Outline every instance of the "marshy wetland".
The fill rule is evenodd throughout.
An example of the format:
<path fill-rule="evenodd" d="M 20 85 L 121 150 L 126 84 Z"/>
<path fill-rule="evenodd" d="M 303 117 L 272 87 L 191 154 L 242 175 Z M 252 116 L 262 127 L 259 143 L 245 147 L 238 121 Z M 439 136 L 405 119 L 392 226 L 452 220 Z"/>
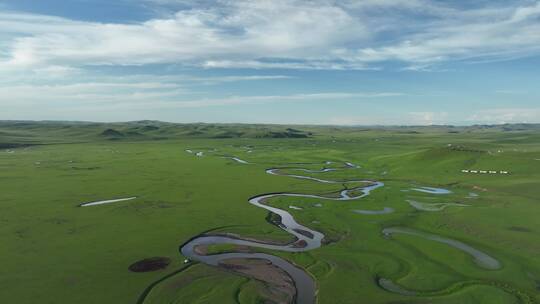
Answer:
<path fill-rule="evenodd" d="M 2 228 L 4 266 L 2 300 L 11 303 L 33 303 L 37 297 L 46 303 L 433 303 L 540 303 L 540 233 L 538 229 L 540 165 L 540 136 L 535 126 L 507 131 L 494 128 L 440 128 L 372 128 L 294 127 L 311 135 L 304 137 L 273 136 L 289 132 L 281 126 L 179 125 L 145 121 L 125 124 L 0 123 L 0 142 L 5 153 L 0 153 Z M 462 173 L 463 168 L 509 170 L 510 174 L 476 175 Z M 240 136 L 224 138 L 219 134 L 233 132 Z M 127 136 L 138 129 L 141 135 Z"/>

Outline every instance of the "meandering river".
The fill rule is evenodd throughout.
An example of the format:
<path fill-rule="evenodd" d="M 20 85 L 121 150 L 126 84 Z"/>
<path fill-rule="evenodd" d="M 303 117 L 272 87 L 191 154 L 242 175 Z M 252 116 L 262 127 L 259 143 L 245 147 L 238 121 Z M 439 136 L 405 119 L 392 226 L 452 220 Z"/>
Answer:
<path fill-rule="evenodd" d="M 296 303 L 305 304 L 315 303 L 316 285 L 312 277 L 300 268 L 283 259 L 273 255 L 260 253 L 227 253 L 204 255 L 198 253 L 197 246 L 203 246 L 221 244 L 230 244 L 248 246 L 288 252 L 302 252 L 321 247 L 324 234 L 298 223 L 289 212 L 266 204 L 268 200 L 277 197 L 299 197 L 338 201 L 346 201 L 358 199 L 369 195 L 371 191 L 383 186 L 382 182 L 366 180 L 344 180 L 336 181 L 295 174 L 289 174 L 284 171 L 299 171 L 309 173 L 321 173 L 346 169 L 353 169 L 358 167 L 346 162 L 343 168 L 327 168 L 320 170 L 313 170 L 301 168 L 273 168 L 265 170 L 269 174 L 311 180 L 316 182 L 337 184 L 350 183 L 362 183 L 358 187 L 342 190 L 337 197 L 330 197 L 311 194 L 289 193 L 274 193 L 257 195 L 248 200 L 250 204 L 269 211 L 280 216 L 281 220 L 279 227 L 297 238 L 296 242 L 283 245 L 251 240 L 247 240 L 226 236 L 201 235 L 192 239 L 181 247 L 182 254 L 190 259 L 212 266 L 217 266 L 222 262 L 232 259 L 262 259 L 270 261 L 276 266 L 283 270 L 293 279 L 296 289 Z"/>
<path fill-rule="evenodd" d="M 269 261 L 275 266 L 287 273 L 294 283 L 296 291 L 295 298 L 295 303 L 304 304 L 311 304 L 316 303 L 316 285 L 314 280 L 307 272 L 284 259 L 271 254 L 252 252 L 230 252 L 205 255 L 204 250 L 198 250 L 199 246 L 203 247 L 213 245 L 227 244 L 289 252 L 302 252 L 311 250 L 321 247 L 325 234 L 298 223 L 288 211 L 267 205 L 268 201 L 277 197 L 292 197 L 311 198 L 334 201 L 348 201 L 362 198 L 370 194 L 374 190 L 385 185 L 381 182 L 361 179 L 333 180 L 314 177 L 300 173 L 314 174 L 349 169 L 357 169 L 361 167 L 347 162 L 340 168 L 325 168 L 317 170 L 294 167 L 267 168 L 266 173 L 279 176 L 307 180 L 328 184 L 351 184 L 355 182 L 358 186 L 341 190 L 337 196 L 324 196 L 312 194 L 292 193 L 285 192 L 261 194 L 248 199 L 248 203 L 280 216 L 279 227 L 295 237 L 295 241 L 288 244 L 278 244 L 261 240 L 245 239 L 232 235 L 218 235 L 204 234 L 195 237 L 180 247 L 181 254 L 190 259 L 211 266 L 221 266 L 230 260 L 247 259 L 259 259 Z M 483 252 L 459 241 L 403 227 L 389 227 L 382 230 L 383 235 L 389 236 L 393 234 L 408 234 L 445 244 L 458 249 L 472 256 L 477 265 L 487 270 L 493 270 L 500 269 L 501 265 L 499 261 Z M 415 291 L 409 291 L 388 279 L 380 278 L 379 285 L 386 290 L 404 295 L 416 295 Z M 453 193 L 447 189 L 428 187 L 411 188 L 411 190 L 437 195 Z M 385 207 L 381 210 L 352 210 L 357 213 L 367 215 L 385 214 L 395 212 L 393 208 Z M 249 163 L 236 157 L 227 157 L 239 163 L 245 164 Z M 301 210 L 302 208 L 290 205 L 290 209 Z M 333 162 L 324 162 L 328 165 Z"/>

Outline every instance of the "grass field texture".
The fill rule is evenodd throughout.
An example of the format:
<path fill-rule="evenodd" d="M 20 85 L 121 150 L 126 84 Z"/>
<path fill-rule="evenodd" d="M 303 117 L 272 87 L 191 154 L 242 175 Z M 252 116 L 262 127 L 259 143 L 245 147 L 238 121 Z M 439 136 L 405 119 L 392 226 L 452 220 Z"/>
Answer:
<path fill-rule="evenodd" d="M 438 127 L 412 128 L 344 128 L 297 126 L 207 125 L 178 125 L 147 121 L 123 124 L 1 122 L 0 127 L 0 185 L 2 260 L 0 299 L 5 303 L 96 303 L 257 303 L 268 300 L 263 283 L 219 269 L 192 262 L 185 264 L 178 246 L 206 231 L 234 233 L 246 237 L 285 242 L 290 241 L 291 236 L 266 220 L 268 213 L 247 203 L 248 198 L 262 193 L 283 192 L 328 194 L 353 185 L 327 184 L 266 174 L 264 169 L 304 163 L 303 168 L 322 169 L 326 161 L 357 163 L 361 168 L 323 173 L 325 178 L 337 180 L 355 178 L 382 181 L 386 186 L 359 200 L 337 202 L 303 198 L 281 198 L 268 202 L 273 206 L 288 210 L 301 223 L 325 234 L 330 242 L 321 248 L 303 253 L 269 252 L 287 259 L 307 270 L 317 281 L 318 303 L 540 303 L 540 297 L 540 186 L 540 129 L 535 125 L 458 128 Z M 499 270 L 487 270 L 477 266 L 469 254 L 444 244 L 412 235 L 396 234 L 389 237 L 381 233 L 385 227 L 403 227 L 463 242 L 497 259 L 502 264 Z M 129 272 L 128 267 L 138 260 L 155 256 L 171 258 L 172 262 L 166 269 L 144 273 Z M 383 289 L 378 283 L 379 278 L 386 278 L 415 295 L 403 295 Z M 81 203 L 137 196 L 135 200 L 81 208 Z M 413 190 L 419 187 L 441 187 L 453 192 L 446 195 L 436 195 Z M 444 209 L 433 211 L 421 210 L 410 204 L 411 200 L 427 205 L 448 204 Z M 354 210 L 380 210 L 387 206 L 395 212 L 384 214 L 358 214 Z M 505 171 L 509 174 L 462 173 L 463 169 Z M 216 246 L 212 252 L 232 251 L 232 246 Z M 244 164 L 224 156 L 235 156 L 250 163 Z M 321 172 L 304 174 L 321 178 Z"/>

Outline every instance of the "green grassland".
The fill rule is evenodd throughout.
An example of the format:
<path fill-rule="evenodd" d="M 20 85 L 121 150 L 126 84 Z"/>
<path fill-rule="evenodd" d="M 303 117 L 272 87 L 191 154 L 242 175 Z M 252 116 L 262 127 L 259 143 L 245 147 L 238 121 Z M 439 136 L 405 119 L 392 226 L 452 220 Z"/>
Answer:
<path fill-rule="evenodd" d="M 325 234 L 330 242 L 319 249 L 302 253 L 268 252 L 285 258 L 304 268 L 316 279 L 319 303 L 540 303 L 540 125 L 522 125 L 455 127 L 336 127 L 252 125 L 175 124 L 152 121 L 111 124 L 69 122 L 7 122 L 0 122 L 0 235 L 1 241 L 0 302 L 5 303 L 257 303 L 264 301 L 264 284 L 232 273 L 193 262 L 185 264 L 178 247 L 202 232 L 227 232 L 260 239 L 287 242 L 291 236 L 269 222 L 267 212 L 248 204 L 247 198 L 263 193 L 282 192 L 329 194 L 356 184 L 324 184 L 265 173 L 265 169 L 278 166 L 312 168 L 337 167 L 346 161 L 362 166 L 357 169 L 303 175 L 339 180 L 355 178 L 382 181 L 386 185 L 363 199 L 342 202 L 290 197 L 273 199 L 269 204 L 289 211 L 301 223 Z M 447 245 L 408 235 L 383 236 L 381 229 L 394 226 L 407 227 L 461 241 L 487 253 L 501 262 L 501 270 L 486 270 L 478 267 L 469 255 Z M 172 261 L 168 268 L 154 272 L 134 273 L 128 270 L 129 264 L 153 256 L 170 257 Z M 462 203 L 468 207 L 451 206 L 436 212 L 417 210 L 407 203 L 411 199 L 425 203 Z M 418 295 L 406 296 L 383 290 L 377 283 L 377 278 L 387 278 Z M 451 195 L 437 196 L 410 190 L 422 186 L 441 187 L 452 191 Z M 133 196 L 135 200 L 81 208 L 80 203 Z M 379 210 L 385 207 L 394 208 L 394 213 L 375 215 L 357 214 L 351 210 Z M 462 174 L 461 169 L 509 171 L 509 174 Z M 216 246 L 210 252 L 233 251 L 233 246 Z M 223 157 L 233 155 L 250 162 L 242 164 Z M 201 158 L 187 151 L 205 151 Z M 302 210 L 289 209 L 290 205 L 299 206 Z"/>

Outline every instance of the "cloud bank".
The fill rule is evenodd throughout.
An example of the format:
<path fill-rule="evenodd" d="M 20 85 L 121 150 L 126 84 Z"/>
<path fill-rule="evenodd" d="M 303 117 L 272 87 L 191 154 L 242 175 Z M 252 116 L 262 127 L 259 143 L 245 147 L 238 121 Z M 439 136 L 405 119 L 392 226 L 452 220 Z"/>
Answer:
<path fill-rule="evenodd" d="M 153 112 L 153 118 L 219 121 L 241 121 L 249 117 L 270 117 L 268 104 L 285 102 L 297 111 L 302 103 L 302 118 L 291 111 L 283 115 L 277 111 L 272 117 L 293 122 L 345 124 L 416 124 L 526 122 L 540 121 L 534 86 L 526 86 L 527 81 L 534 82 L 534 75 L 528 74 L 502 83 L 504 87 L 475 88 L 450 86 L 444 78 L 432 81 L 410 79 L 411 71 L 449 71 L 455 63 L 489 63 L 540 56 L 540 0 L 501 1 L 370 0 L 139 0 L 128 2 L 146 7 L 155 14 L 146 21 L 118 22 L 82 21 L 72 17 L 34 14 L 11 10 L 0 4 L 0 95 L 1 119 L 78 119 L 101 120 L 144 119 Z M 482 84 L 477 78 L 491 78 L 487 69 L 476 75 L 454 74 Z M 441 96 L 429 95 L 430 84 L 437 90 L 446 91 Z M 230 115 L 223 107 L 237 111 Z M 470 109 L 465 117 L 462 113 L 463 108 Z M 375 77 L 356 77 L 370 73 Z"/>
<path fill-rule="evenodd" d="M 426 65 L 452 60 L 504 60 L 523 56 L 538 55 L 540 51 L 540 1 L 515 1 L 472 8 L 446 5 L 442 2 L 424 0 L 340 1 L 319 0 L 229 1 L 159 1 L 154 3 L 166 4 L 177 3 L 182 8 L 172 14 L 137 23 L 111 23 L 85 22 L 58 17 L 10 12 L 0 12 L 0 67 L 7 68 L 40 66 L 141 65 L 155 63 L 174 63 L 211 68 L 271 68 L 302 69 L 377 69 L 379 63 L 397 61 L 410 66 Z"/>

